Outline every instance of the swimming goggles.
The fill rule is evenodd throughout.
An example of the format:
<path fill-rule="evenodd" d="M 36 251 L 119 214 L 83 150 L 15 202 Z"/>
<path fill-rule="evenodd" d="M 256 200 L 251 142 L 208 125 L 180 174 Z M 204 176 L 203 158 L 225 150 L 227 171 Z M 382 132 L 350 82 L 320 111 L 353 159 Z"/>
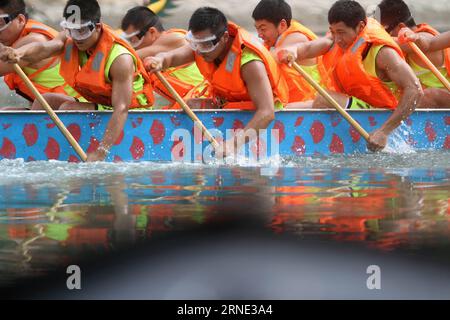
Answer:
<path fill-rule="evenodd" d="M 215 50 L 217 47 L 221 38 L 225 32 L 227 30 L 225 30 L 220 33 L 220 35 L 214 35 L 204 38 L 197 38 L 193 35 L 191 31 L 190 30 L 186 36 L 186 39 L 188 42 L 192 50 L 201 53 L 209 53 Z"/>
<path fill-rule="evenodd" d="M 130 34 L 126 34 L 126 33 L 123 34 L 123 38 L 130 43 L 132 47 L 136 49 L 136 48 L 140 47 L 144 40 L 144 37 L 149 30 L 152 26 L 153 25 L 147 25 L 143 30 L 134 32 Z"/>
<path fill-rule="evenodd" d="M 93 33 L 95 29 L 96 24 L 90 21 L 82 24 L 75 24 L 71 23 L 66 20 L 63 20 L 60 25 L 66 32 L 68 36 L 74 40 L 78 41 L 82 41 L 88 39 Z"/>
<path fill-rule="evenodd" d="M 5 30 L 9 27 L 12 22 L 17 16 L 17 15 L 15 16 L 7 14 L 1 14 L 0 17 L 0 32 Z"/>

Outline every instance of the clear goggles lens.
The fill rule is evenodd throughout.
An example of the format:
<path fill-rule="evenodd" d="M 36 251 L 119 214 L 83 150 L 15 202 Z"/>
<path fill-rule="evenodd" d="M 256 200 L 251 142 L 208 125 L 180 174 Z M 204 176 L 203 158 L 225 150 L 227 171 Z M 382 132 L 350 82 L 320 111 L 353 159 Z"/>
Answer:
<path fill-rule="evenodd" d="M 142 31 L 136 31 L 136 32 L 129 34 L 124 33 L 123 36 L 124 39 L 130 43 L 130 44 L 133 48 L 137 48 L 143 43 L 144 39 L 144 37 L 143 36 L 139 37 L 142 33 Z"/>
<path fill-rule="evenodd" d="M 6 14 L 2 14 L 1 16 L 0 14 L 0 31 L 2 31 L 8 28 L 10 25 L 13 19 L 10 15 Z"/>
<path fill-rule="evenodd" d="M 214 51 L 217 47 L 219 43 L 219 38 L 215 35 L 205 38 L 202 39 L 196 38 L 193 36 L 192 32 L 189 32 L 186 36 L 186 40 L 187 40 L 190 46 L 194 51 L 202 53 L 208 53 Z"/>
<path fill-rule="evenodd" d="M 93 33 L 95 29 L 95 23 L 91 22 L 89 22 L 82 24 L 73 24 L 66 21 L 62 21 L 64 22 L 61 22 L 61 26 L 66 32 L 69 37 L 73 39 L 78 41 L 82 41 L 88 39 Z"/>

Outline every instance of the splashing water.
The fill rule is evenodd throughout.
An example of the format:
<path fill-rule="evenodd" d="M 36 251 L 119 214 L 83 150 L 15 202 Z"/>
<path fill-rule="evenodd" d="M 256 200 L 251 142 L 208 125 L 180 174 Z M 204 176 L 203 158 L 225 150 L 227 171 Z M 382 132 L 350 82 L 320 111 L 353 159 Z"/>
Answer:
<path fill-rule="evenodd" d="M 403 123 L 395 130 L 391 134 L 389 138 L 388 143 L 386 147 L 383 151 L 384 153 L 393 154 L 413 154 L 417 152 L 415 150 L 404 138 L 412 135 L 413 133 L 411 127 L 407 126 L 405 122 L 401 122 Z"/>

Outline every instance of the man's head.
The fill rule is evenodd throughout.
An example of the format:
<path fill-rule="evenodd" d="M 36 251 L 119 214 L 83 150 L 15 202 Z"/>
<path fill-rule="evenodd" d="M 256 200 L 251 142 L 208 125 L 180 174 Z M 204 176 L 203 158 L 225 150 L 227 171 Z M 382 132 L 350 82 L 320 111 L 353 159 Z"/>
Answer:
<path fill-rule="evenodd" d="M 283 34 L 290 26 L 292 18 L 292 11 L 290 5 L 283 0 L 261 0 L 254 10 L 252 16 L 255 21 L 255 27 L 258 33 L 258 35 L 265 43 L 268 47 L 273 47 L 281 34 Z"/>
<path fill-rule="evenodd" d="M 74 42 L 77 48 L 81 51 L 86 51 L 96 46 L 101 34 L 101 11 L 97 0 L 69 0 L 64 8 L 63 17 L 64 19 L 61 25 L 66 31 L 68 35 Z"/>
<path fill-rule="evenodd" d="M 0 0 L 0 43 L 4 45 L 9 46 L 13 45 L 19 38 L 22 31 L 25 26 L 27 21 L 26 6 L 23 0 Z"/>
<path fill-rule="evenodd" d="M 365 10 L 358 2 L 351 0 L 338 0 L 332 7 L 329 12 L 328 17 L 331 32 L 333 36 L 335 43 L 343 49 L 347 49 L 351 45 L 352 45 L 360 33 L 365 27 L 367 23 L 367 18 Z"/>
<path fill-rule="evenodd" d="M 147 7 L 143 6 L 138 6 L 128 11 L 122 21 L 122 29 L 126 33 L 125 37 L 135 49 L 139 49 L 150 46 L 159 38 L 164 29 L 162 23 L 157 15 Z"/>
<path fill-rule="evenodd" d="M 416 26 L 416 23 L 407 4 L 402 0 L 383 0 L 378 6 L 380 10 L 381 18 L 381 23 L 385 28 L 387 32 L 391 34 L 391 36 L 397 37 L 399 32 L 402 28 L 407 27 L 412 28 Z"/>
<path fill-rule="evenodd" d="M 224 14 L 216 8 L 204 7 L 195 11 L 189 22 L 189 32 L 187 38 L 193 50 L 194 50 L 199 54 L 208 62 L 212 62 L 221 56 L 227 46 L 230 36 L 228 32 L 228 22 Z"/>

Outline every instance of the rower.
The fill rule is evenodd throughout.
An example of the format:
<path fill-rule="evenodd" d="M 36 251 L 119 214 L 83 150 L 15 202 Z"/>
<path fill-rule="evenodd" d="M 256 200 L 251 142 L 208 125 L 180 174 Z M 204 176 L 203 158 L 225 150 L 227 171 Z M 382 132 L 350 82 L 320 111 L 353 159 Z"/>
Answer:
<path fill-rule="evenodd" d="M 26 6 L 23 0 L 5 0 L 0 2 L 0 43 L 3 45 L 18 48 L 33 42 L 38 42 L 42 43 L 53 39 L 57 36 L 58 32 L 46 25 L 37 21 L 28 18 L 26 11 Z M 63 80 L 59 73 L 60 65 L 60 61 L 58 57 L 42 59 L 31 64 L 24 60 L 20 64 L 26 74 L 40 93 L 50 93 L 48 92 L 62 93 L 74 97 L 79 95 Z M 30 101 L 30 105 L 35 100 L 35 96 L 15 72 L 12 65 L 4 62 L 0 61 L 0 76 L 4 77 L 5 82 L 11 90 L 15 90 L 17 94 Z"/>
<path fill-rule="evenodd" d="M 385 148 L 389 135 L 413 112 L 423 96 L 423 92 L 418 79 L 404 59 L 401 49 L 377 21 L 367 17 L 364 9 L 358 2 L 349 0 L 340 0 L 333 5 L 329 12 L 329 20 L 331 35 L 317 40 L 301 43 L 289 48 L 279 50 L 278 55 L 282 62 L 288 63 L 293 59 L 305 59 L 317 57 L 323 55 L 324 64 L 333 74 L 334 87 L 338 90 L 329 92 L 340 105 L 350 109 L 386 108 L 393 110 L 392 114 L 381 127 L 370 135 L 368 146 L 371 151 L 380 151 Z M 328 108 L 332 107 L 329 102 L 321 97 L 317 97 L 313 104 L 313 108 Z"/>
<path fill-rule="evenodd" d="M 421 108 L 428 108 L 432 107 L 439 108 L 447 108 L 450 104 L 450 93 L 443 84 L 432 72 L 426 65 L 413 51 L 407 43 L 399 44 L 406 57 L 406 60 L 413 70 L 419 79 L 424 89 L 424 97 L 419 106 Z M 423 39 L 432 39 L 440 33 L 428 24 L 417 24 L 411 13 L 409 8 L 403 0 L 383 0 L 379 5 L 381 16 L 381 23 L 393 37 L 398 37 L 401 29 L 407 27 Z M 450 81 L 450 49 L 440 50 L 438 51 L 424 50 L 425 54 L 434 65 L 438 67 L 439 71 Z"/>
<path fill-rule="evenodd" d="M 318 38 L 313 31 L 304 26 L 297 21 L 292 19 L 292 10 L 289 4 L 282 0 L 261 0 L 252 13 L 255 25 L 259 37 L 263 40 L 266 47 L 275 55 L 276 49 L 283 48 L 299 43 L 307 42 Z M 282 63 L 280 67 L 285 77 L 288 81 L 289 89 L 289 108 L 301 108 L 301 104 L 295 103 L 314 99 L 316 95 L 316 91 L 308 84 L 300 74 L 286 64 Z M 310 75 L 311 75 L 316 82 L 321 83 L 323 87 L 326 87 L 326 79 L 330 79 L 320 57 L 296 62 Z"/>
<path fill-rule="evenodd" d="M 146 7 L 142 6 L 138 6 L 128 11 L 122 21 L 122 28 L 125 32 L 124 36 L 137 52 L 141 59 L 179 48 L 187 45 L 186 37 L 187 31 L 180 29 L 171 29 L 166 31 L 159 17 L 152 11 Z M 195 96 L 195 91 L 202 91 L 201 86 L 205 80 L 194 62 L 189 64 L 166 70 L 163 75 L 169 82 L 172 86 L 183 98 L 188 99 Z M 171 102 L 171 106 L 174 107 L 175 101 L 171 94 L 155 75 L 151 76 L 153 86 L 155 91 Z"/>
<path fill-rule="evenodd" d="M 215 8 L 204 7 L 196 10 L 189 22 L 189 31 L 187 38 L 189 45 L 166 53 L 161 53 L 145 60 L 146 68 L 151 72 L 191 63 L 195 61 L 200 71 L 209 82 L 214 96 L 213 102 L 216 107 L 227 109 L 237 109 L 253 111 L 254 115 L 242 132 L 246 138 L 248 131 L 257 131 L 267 128 L 274 119 L 274 109 L 282 109 L 284 104 L 288 102 L 288 86 L 281 74 L 278 66 L 268 50 L 254 37 L 236 24 L 228 22 L 224 14 Z M 241 139 L 237 135 L 227 141 L 225 154 L 229 155 L 234 154 L 233 150 L 239 150 L 249 139 Z"/>
<path fill-rule="evenodd" d="M 88 155 L 88 162 L 104 160 L 109 152 L 112 145 L 116 142 L 123 130 L 128 114 L 129 108 L 136 108 L 151 107 L 154 100 L 150 79 L 134 49 L 124 40 L 119 37 L 106 25 L 100 22 L 101 12 L 98 2 L 94 0 L 69 0 L 64 10 L 64 19 L 61 25 L 65 29 L 56 38 L 46 43 L 35 42 L 18 49 L 9 48 L 2 56 L 11 63 L 19 61 L 26 61 L 32 63 L 54 56 L 60 56 L 61 62 L 61 76 L 90 103 L 80 102 L 72 97 L 64 95 L 47 94 L 46 98 L 54 109 L 65 110 L 113 110 L 112 116 L 107 126 L 103 139 L 96 149 Z M 81 15 L 77 22 L 72 13 L 73 7 L 79 7 Z M 40 108 L 40 103 L 35 101 L 33 108 Z"/>

